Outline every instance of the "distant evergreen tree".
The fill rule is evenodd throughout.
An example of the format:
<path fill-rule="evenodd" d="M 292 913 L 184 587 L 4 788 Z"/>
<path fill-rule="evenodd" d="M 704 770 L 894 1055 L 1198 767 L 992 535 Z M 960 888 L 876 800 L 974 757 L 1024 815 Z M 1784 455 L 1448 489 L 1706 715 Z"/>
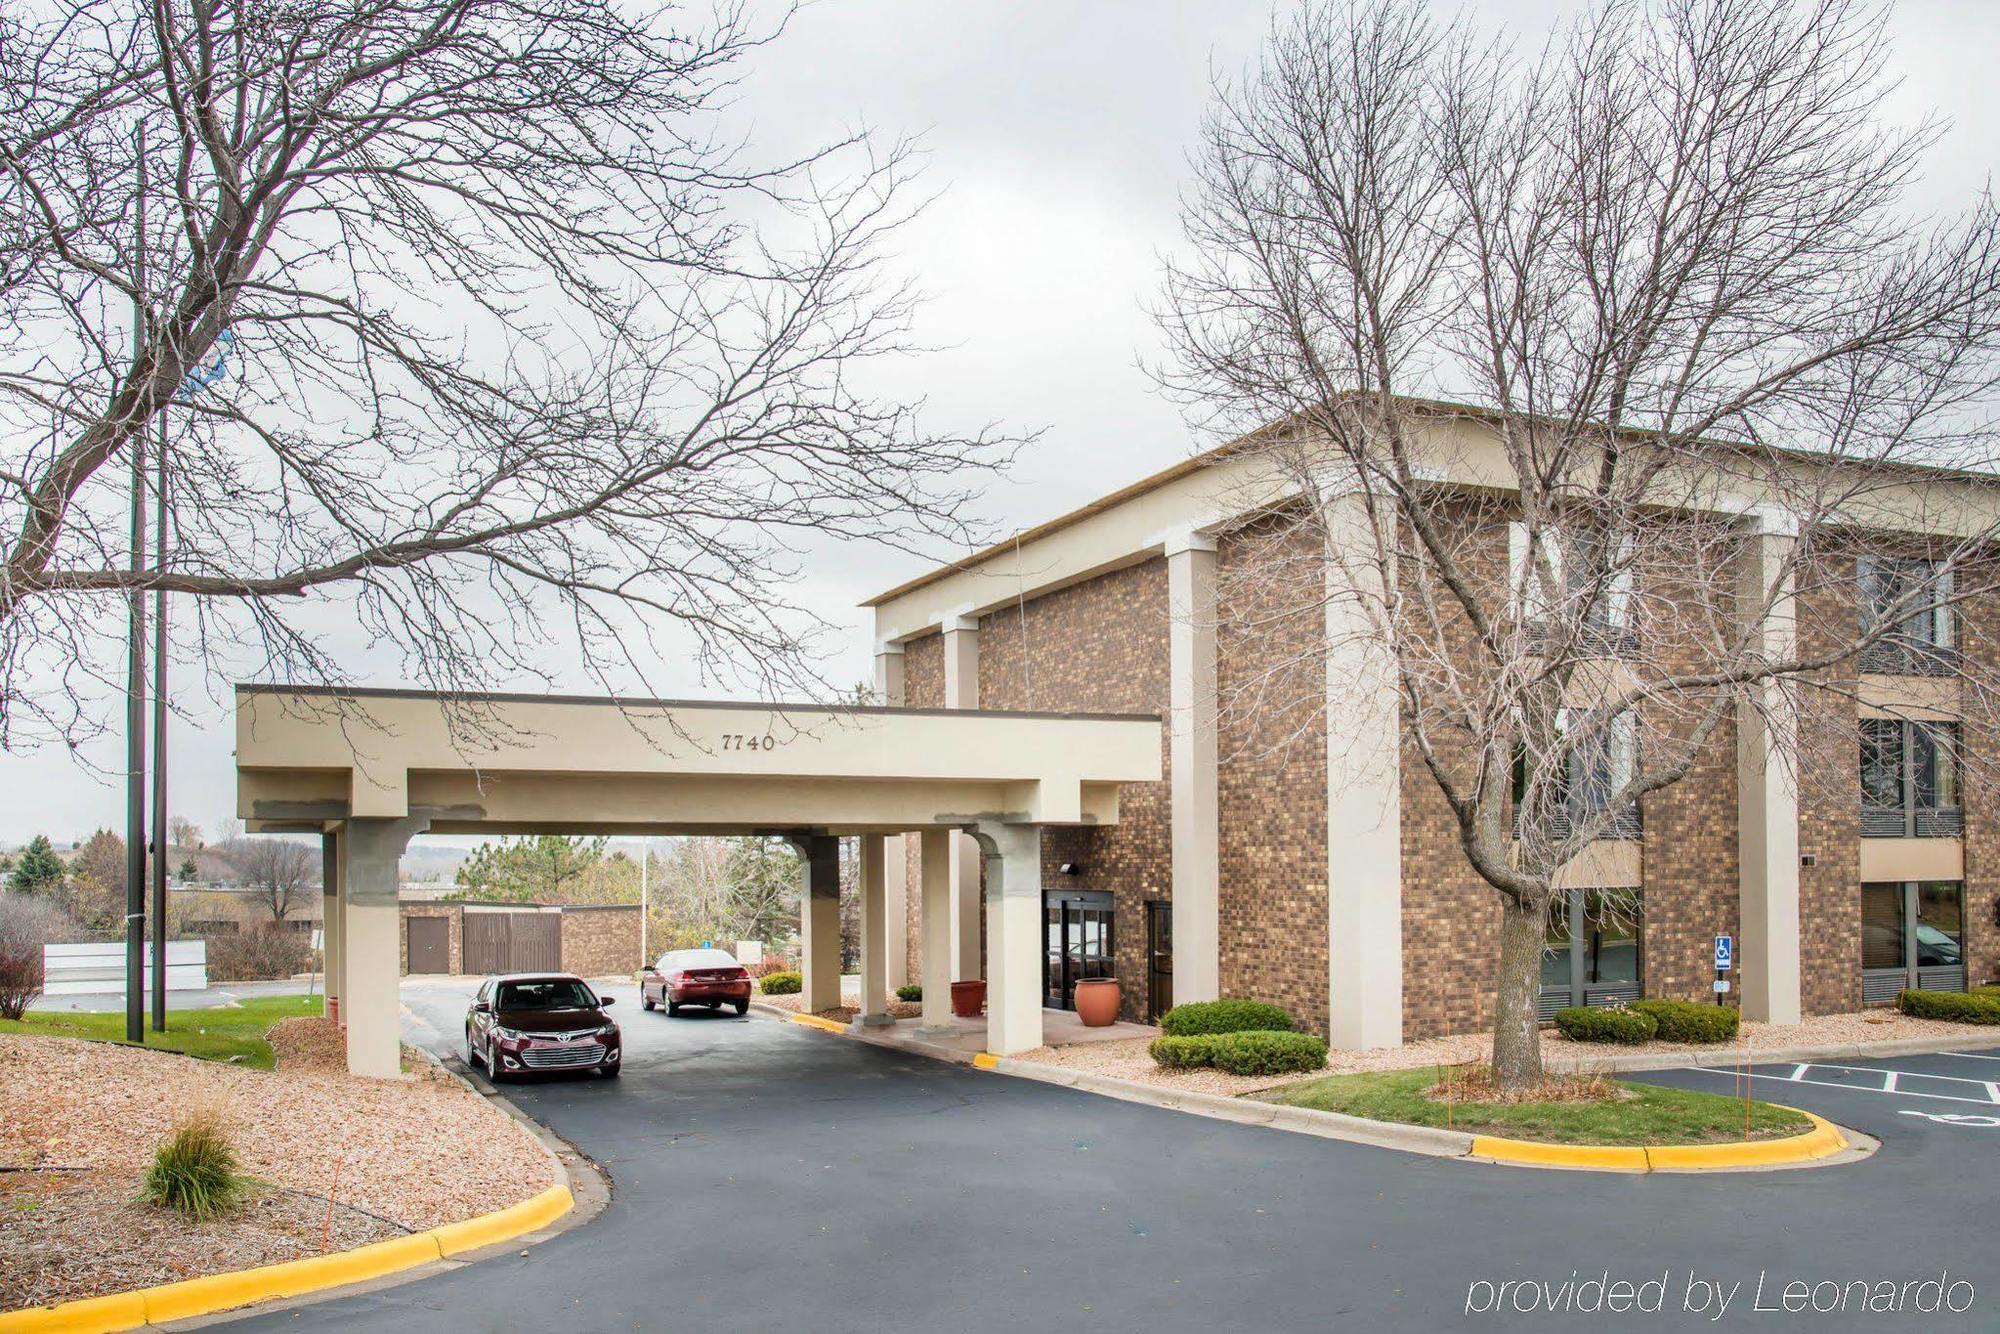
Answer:
<path fill-rule="evenodd" d="M 59 885 L 64 877 L 64 866 L 56 856 L 46 835 L 36 835 L 24 851 L 10 881 L 13 889 L 29 893 L 43 892 Z"/>

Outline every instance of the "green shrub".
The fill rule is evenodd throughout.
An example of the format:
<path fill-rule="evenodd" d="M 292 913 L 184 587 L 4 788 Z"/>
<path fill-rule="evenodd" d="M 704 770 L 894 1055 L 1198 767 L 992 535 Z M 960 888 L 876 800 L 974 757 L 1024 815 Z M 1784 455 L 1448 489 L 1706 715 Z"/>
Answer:
<path fill-rule="evenodd" d="M 801 973 L 794 971 L 781 971 L 765 975 L 760 981 L 760 989 L 763 995 L 786 995 L 799 993 L 802 989 L 803 981 Z"/>
<path fill-rule="evenodd" d="M 1212 1062 L 1217 1035 L 1197 1034 L 1181 1036 L 1168 1035 L 1154 1039 L 1149 1046 L 1149 1053 L 1159 1067 L 1180 1070 L 1208 1067 Z"/>
<path fill-rule="evenodd" d="M 1326 1063 L 1328 1044 L 1316 1035 L 1287 1031 L 1240 1031 L 1213 1036 L 1212 1065 L 1228 1073 L 1243 1076 L 1274 1075 L 1322 1069 Z"/>
<path fill-rule="evenodd" d="M 1554 1025 L 1568 1038 L 1581 1042 L 1635 1045 L 1650 1041 L 1655 1035 L 1659 1026 L 1650 1015 L 1633 1010 L 1598 1007 L 1569 1007 L 1557 1011 L 1553 1018 Z"/>
<path fill-rule="evenodd" d="M 896 989 L 897 998 L 901 1001 L 911 1003 L 921 1002 L 923 990 L 920 984 L 905 984 Z"/>
<path fill-rule="evenodd" d="M 1161 1019 L 1160 1025 L 1164 1034 L 1177 1037 L 1204 1034 L 1218 1034 L 1245 1031 L 1289 1031 L 1295 1026 L 1291 1017 L 1281 1006 L 1237 998 L 1203 1002 L 1193 1002 L 1172 1007 Z"/>
<path fill-rule="evenodd" d="M 1903 990 L 1897 998 L 1897 1006 L 1905 1014 L 1921 1018 L 1976 1024 L 2000 1024 L 2000 995 L 1978 992 L 1963 993 L 1922 990 Z"/>
<path fill-rule="evenodd" d="M 1972 988 L 1970 994 L 2000 998 L 2000 983 L 1990 983 Z"/>
<path fill-rule="evenodd" d="M 1682 1000 L 1648 999 L 1631 1002 L 1628 1010 L 1651 1017 L 1655 1022 L 1658 1039 L 1665 1042 L 1697 1044 L 1726 1042 L 1738 1035 L 1740 1012 L 1730 1006 L 1708 1005 Z"/>
<path fill-rule="evenodd" d="M 172 1208 L 198 1219 L 208 1219 L 232 1210 L 248 1188 L 248 1181 L 238 1173 L 238 1156 L 218 1115 L 210 1110 L 196 1110 L 160 1148 L 143 1181 L 143 1199 L 156 1205 Z"/>

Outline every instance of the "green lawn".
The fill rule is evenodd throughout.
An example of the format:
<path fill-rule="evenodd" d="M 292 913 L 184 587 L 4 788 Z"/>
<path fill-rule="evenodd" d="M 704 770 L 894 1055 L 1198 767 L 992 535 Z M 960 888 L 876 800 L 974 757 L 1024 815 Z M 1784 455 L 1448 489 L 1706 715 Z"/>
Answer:
<path fill-rule="evenodd" d="M 1634 1083 L 1618 1085 L 1635 1096 L 1623 1101 L 1600 1103 L 1553 1102 L 1508 1104 L 1455 1102 L 1450 1111 L 1451 1127 L 1473 1133 L 1545 1142 L 1626 1145 L 1691 1144 L 1742 1140 L 1744 1129 L 1744 1102 L 1741 1098 Z M 1424 1069 L 1326 1077 L 1253 1095 L 1262 1100 L 1380 1120 L 1440 1127 L 1447 1126 L 1447 1106 L 1424 1095 L 1439 1080 L 1436 1069 Z M 1811 1125 L 1803 1116 L 1764 1102 L 1751 1102 L 1751 1138 L 1773 1138 L 1805 1132 Z"/>
<path fill-rule="evenodd" d="M 274 1067 L 274 1052 L 263 1035 L 282 1018 L 322 1013 L 321 996 L 252 997 L 232 1006 L 176 1011 L 169 1002 L 167 1032 L 158 1035 L 148 1026 L 145 1045 L 182 1052 L 205 1059 L 226 1060 L 240 1056 L 239 1064 L 267 1070 Z M 0 1034 L 18 1033 L 122 1042 L 125 1030 L 124 1012 L 78 1012 L 30 1010 L 21 1021 L 0 1020 Z"/>

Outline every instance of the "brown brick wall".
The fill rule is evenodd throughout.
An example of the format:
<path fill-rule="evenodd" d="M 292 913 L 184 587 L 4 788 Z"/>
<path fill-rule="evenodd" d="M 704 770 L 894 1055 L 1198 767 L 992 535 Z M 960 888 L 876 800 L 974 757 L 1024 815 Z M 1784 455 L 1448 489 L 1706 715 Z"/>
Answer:
<path fill-rule="evenodd" d="M 408 921 L 413 918 L 445 918 L 449 920 L 447 940 L 448 956 L 448 972 L 455 975 L 462 972 L 463 912 L 461 905 L 451 903 L 405 903 L 400 906 L 401 923 L 399 929 L 400 973 L 408 976 L 410 969 L 409 934 Z"/>
<path fill-rule="evenodd" d="M 628 976 L 640 968 L 640 908 L 635 904 L 600 907 L 566 907 L 560 916 L 562 961 L 565 970 L 584 977 Z"/>
<path fill-rule="evenodd" d="M 1990 705 L 1973 705 L 1965 721 L 1963 739 L 1970 758 L 1964 776 L 1966 827 L 1964 846 L 1966 879 L 1965 924 L 1969 986 L 2000 982 L 2000 783 L 1996 783 L 1996 765 L 2000 765 L 2000 722 Z M 1960 615 L 1960 647 L 1973 678 L 1989 683 L 2000 679 L 2000 596 L 1986 595 L 1968 600 Z M 1992 583 L 1993 575 L 1988 571 L 1971 583 Z"/>
<path fill-rule="evenodd" d="M 905 646 L 904 667 L 905 707 L 942 707 L 944 698 L 943 639 L 941 634 L 932 634 L 910 642 Z M 912 984 L 921 982 L 921 896 L 920 843 L 916 836 L 903 838 L 906 873 L 907 928 L 905 941 L 907 974 Z"/>
<path fill-rule="evenodd" d="M 1156 558 L 1031 600 L 1023 613 L 1012 607 L 982 617 L 980 629 L 980 707 L 998 710 L 1166 713 L 1168 706 L 1168 611 L 1166 561 Z M 1113 894 L 1115 967 L 1122 986 L 1121 1017 L 1142 1021 L 1146 1012 L 1145 903 L 1171 896 L 1170 786 L 1164 781 L 1123 786 L 1118 824 L 1095 829 L 1052 829 L 1045 832 L 1042 857 L 1044 888 L 1106 891 Z M 1071 861 L 1084 868 L 1079 876 L 1062 876 L 1057 867 Z"/>
<path fill-rule="evenodd" d="M 1287 1008 L 1301 1028 L 1325 1035 L 1328 1023 L 1327 877 L 1326 824 L 1327 751 L 1324 712 L 1295 689 L 1274 692 L 1285 704 L 1250 705 L 1243 689 L 1273 664 L 1313 651 L 1325 628 L 1316 607 L 1301 612 L 1297 594 L 1254 591 L 1238 576 L 1270 534 L 1267 526 L 1223 538 L 1218 545 L 1218 582 L 1236 592 L 1218 635 L 1218 692 L 1223 702 L 1218 728 L 1219 890 L 1219 984 L 1222 995 L 1271 1001 Z M 1260 610 L 1292 611 L 1251 641 L 1229 632 L 1230 624 L 1253 624 Z"/>

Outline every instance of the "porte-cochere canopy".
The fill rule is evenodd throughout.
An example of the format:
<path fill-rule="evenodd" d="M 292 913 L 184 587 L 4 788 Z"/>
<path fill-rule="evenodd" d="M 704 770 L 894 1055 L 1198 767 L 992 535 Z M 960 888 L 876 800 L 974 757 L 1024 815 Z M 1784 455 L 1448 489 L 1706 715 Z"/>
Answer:
<path fill-rule="evenodd" d="M 883 895 L 886 835 L 917 833 L 926 931 L 952 913 L 948 849 L 955 830 L 971 836 L 987 863 L 988 1048 L 1002 1054 L 1041 1043 L 1041 826 L 1116 823 L 1120 784 L 1161 779 L 1161 723 L 1150 715 L 1079 715 L 512 695 L 444 696 L 422 692 L 247 684 L 236 689 L 238 813 L 252 832 L 318 832 L 324 837 L 328 872 L 327 990 L 347 1028 L 350 1069 L 389 1076 L 399 1071 L 397 864 L 411 836 L 422 833 L 782 834 L 799 842 L 808 866 L 803 927 L 808 1006 L 839 1004 L 835 837 L 861 836 L 864 1016 L 883 989 L 888 940 Z M 926 1011 L 943 1006 L 952 979 L 927 942 L 924 967 Z"/>

